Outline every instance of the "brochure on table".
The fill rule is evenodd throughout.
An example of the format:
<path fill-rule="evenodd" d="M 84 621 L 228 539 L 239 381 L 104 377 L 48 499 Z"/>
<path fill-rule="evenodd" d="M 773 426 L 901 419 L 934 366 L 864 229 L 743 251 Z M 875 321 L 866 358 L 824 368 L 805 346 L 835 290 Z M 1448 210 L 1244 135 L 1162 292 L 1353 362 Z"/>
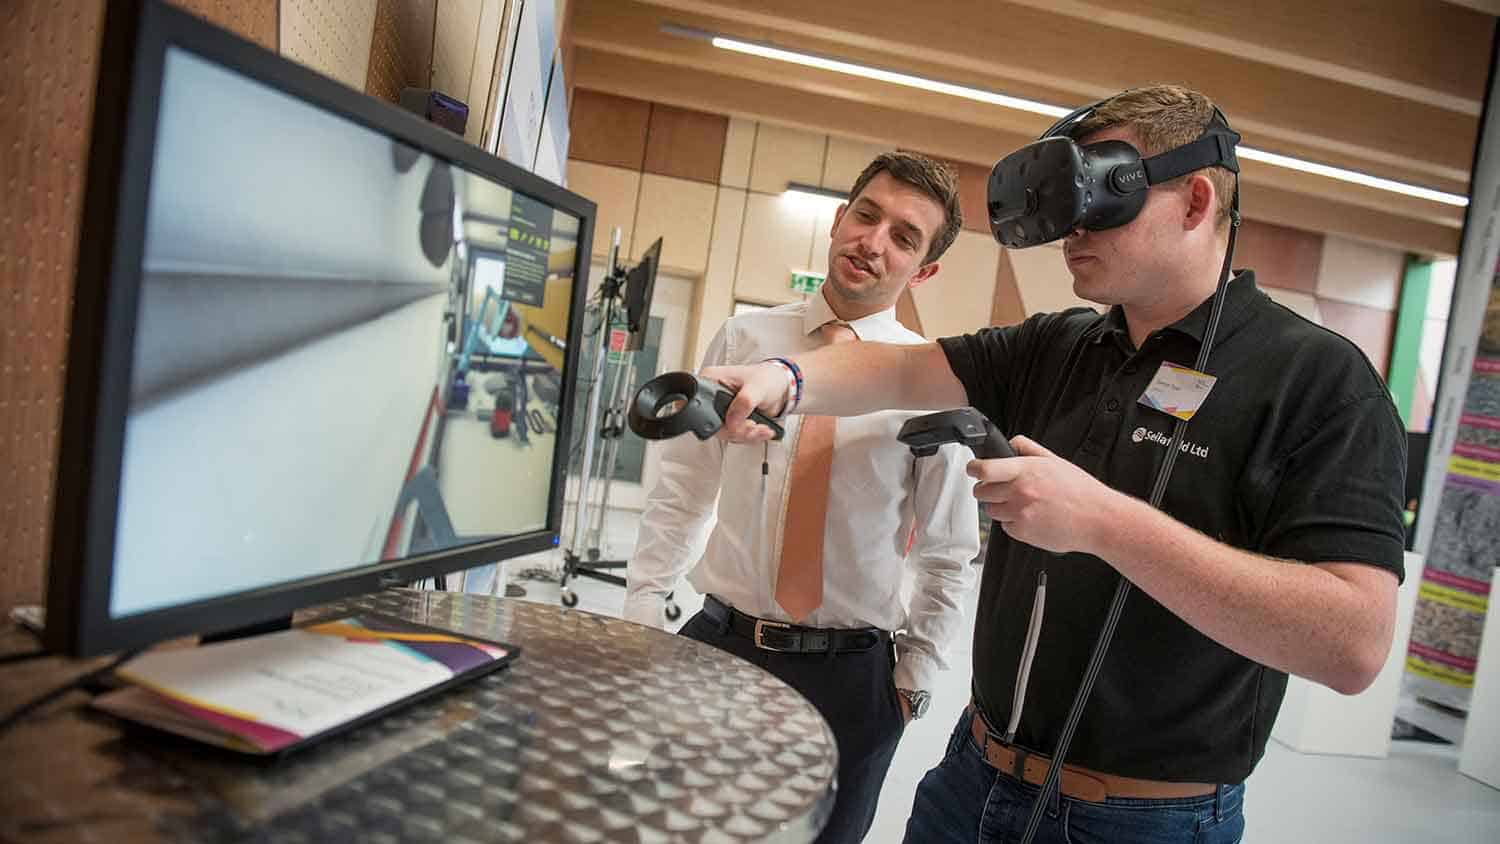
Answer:
<path fill-rule="evenodd" d="M 118 716 L 201 741 L 251 754 L 278 754 L 326 736 L 434 692 L 508 664 L 518 653 L 516 648 L 373 615 L 358 615 L 299 628 L 191 648 L 153 651 L 127 662 L 116 675 L 131 685 L 96 699 L 95 706 Z"/>

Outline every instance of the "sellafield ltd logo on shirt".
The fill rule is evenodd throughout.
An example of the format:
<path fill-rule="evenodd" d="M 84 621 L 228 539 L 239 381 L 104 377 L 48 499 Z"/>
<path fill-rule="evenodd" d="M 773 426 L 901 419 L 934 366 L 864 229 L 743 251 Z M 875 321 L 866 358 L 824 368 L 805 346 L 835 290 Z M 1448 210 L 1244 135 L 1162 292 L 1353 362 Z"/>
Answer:
<path fill-rule="evenodd" d="M 1143 426 L 1134 430 L 1132 434 L 1132 441 L 1136 443 L 1147 441 L 1165 447 L 1170 443 L 1170 437 L 1148 429 Z M 1199 458 L 1207 458 L 1210 450 L 1208 446 L 1198 445 L 1185 440 L 1179 446 L 1180 452 Z"/>

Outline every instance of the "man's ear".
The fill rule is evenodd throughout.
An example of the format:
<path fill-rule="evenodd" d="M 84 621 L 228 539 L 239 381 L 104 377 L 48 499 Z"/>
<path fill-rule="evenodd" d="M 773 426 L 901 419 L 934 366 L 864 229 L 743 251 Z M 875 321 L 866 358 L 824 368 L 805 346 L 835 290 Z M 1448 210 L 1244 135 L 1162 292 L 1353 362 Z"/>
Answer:
<path fill-rule="evenodd" d="M 940 264 L 936 261 L 934 261 L 921 266 L 909 281 L 907 286 L 910 288 L 915 288 L 937 274 L 940 268 Z"/>
<path fill-rule="evenodd" d="M 830 238 L 832 238 L 838 227 L 841 220 L 848 208 L 848 202 L 839 205 L 835 212 L 829 234 Z"/>
<path fill-rule="evenodd" d="M 1217 216 L 1217 194 L 1213 183 L 1204 173 L 1189 175 L 1187 182 L 1187 196 L 1188 200 L 1186 212 L 1183 218 L 1184 230 L 1192 230 L 1203 224 L 1213 225 Z"/>

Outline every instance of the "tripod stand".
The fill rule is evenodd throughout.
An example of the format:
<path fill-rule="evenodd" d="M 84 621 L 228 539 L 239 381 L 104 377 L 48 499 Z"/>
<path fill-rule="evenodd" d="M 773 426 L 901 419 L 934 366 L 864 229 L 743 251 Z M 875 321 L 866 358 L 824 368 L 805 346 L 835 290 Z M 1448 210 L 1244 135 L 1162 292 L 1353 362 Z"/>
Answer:
<path fill-rule="evenodd" d="M 607 572 L 624 568 L 627 561 L 600 559 L 610 490 L 617 463 L 620 441 L 626 431 L 625 411 L 634 378 L 639 337 L 645 332 L 645 314 L 627 314 L 628 335 L 624 343 L 612 343 L 615 317 L 620 311 L 629 275 L 617 262 L 620 234 L 618 227 L 613 233 L 608 259 L 609 271 L 600 286 L 597 331 L 600 337 L 587 400 L 579 491 L 571 542 L 564 552 L 564 566 L 560 581 L 562 604 L 569 607 L 577 606 L 579 596 L 566 586 L 570 579 L 583 576 L 625 587 L 625 578 Z M 613 377 L 608 404 L 598 438 L 604 445 L 595 462 L 595 433 L 606 383 L 605 372 L 613 354 Z M 636 271 L 653 277 L 660 246 L 658 240 Z M 682 614 L 669 593 L 666 603 L 666 617 L 673 621 Z M 596 476 L 601 490 L 597 502 L 591 498 Z M 644 307 L 637 296 L 636 309 Z M 650 278 L 644 283 L 649 290 Z"/>

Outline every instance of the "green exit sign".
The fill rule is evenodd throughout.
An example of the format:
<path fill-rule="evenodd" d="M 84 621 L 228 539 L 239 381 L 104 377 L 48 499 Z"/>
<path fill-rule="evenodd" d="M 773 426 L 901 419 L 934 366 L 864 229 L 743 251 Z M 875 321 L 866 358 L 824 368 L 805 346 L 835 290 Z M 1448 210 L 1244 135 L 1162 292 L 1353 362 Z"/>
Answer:
<path fill-rule="evenodd" d="M 809 294 L 816 293 L 826 278 L 824 274 L 809 272 L 792 272 L 790 279 L 790 288 L 795 291 Z"/>

